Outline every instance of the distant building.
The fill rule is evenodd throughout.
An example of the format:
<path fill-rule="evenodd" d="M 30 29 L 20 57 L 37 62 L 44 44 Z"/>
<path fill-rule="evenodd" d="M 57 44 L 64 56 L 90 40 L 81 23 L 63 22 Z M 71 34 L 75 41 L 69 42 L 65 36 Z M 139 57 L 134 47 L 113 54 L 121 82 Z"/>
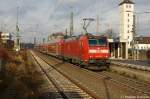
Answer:
<path fill-rule="evenodd" d="M 58 41 L 63 38 L 64 38 L 64 34 L 62 32 L 58 32 L 53 34 L 52 34 L 48 36 L 48 41 L 50 42 L 54 42 Z"/>
<path fill-rule="evenodd" d="M 150 37 L 137 37 L 136 39 L 140 40 L 136 42 L 138 43 L 136 44 L 135 45 L 135 49 L 138 50 L 149 50 L 150 48 Z"/>
<path fill-rule="evenodd" d="M 9 33 L 1 33 L 1 39 L 3 43 L 4 41 L 4 44 L 7 40 L 11 40 L 11 34 Z"/>
<path fill-rule="evenodd" d="M 14 45 L 14 40 L 13 42 L 12 37 L 10 33 L 0 32 L 0 41 L 3 46 L 4 47 L 9 49 L 13 49 Z"/>
<path fill-rule="evenodd" d="M 121 0 L 123 1 L 119 4 L 120 8 L 120 30 L 119 35 L 120 39 L 126 41 L 127 43 L 127 47 L 128 49 L 131 48 L 131 43 L 133 39 L 133 30 L 134 26 L 133 28 L 134 24 L 134 2 L 131 1 L 133 0 Z"/>
<path fill-rule="evenodd" d="M 34 44 L 30 43 L 20 43 L 21 50 L 22 49 L 33 49 L 34 48 Z"/>

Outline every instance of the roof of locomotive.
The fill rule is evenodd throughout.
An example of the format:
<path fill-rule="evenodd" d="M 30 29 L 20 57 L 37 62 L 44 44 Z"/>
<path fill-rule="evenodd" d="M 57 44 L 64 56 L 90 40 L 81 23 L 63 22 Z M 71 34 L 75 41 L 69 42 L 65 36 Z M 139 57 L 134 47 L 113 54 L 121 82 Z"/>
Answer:
<path fill-rule="evenodd" d="M 87 37 L 87 39 L 97 39 L 101 37 L 107 37 L 103 35 L 101 36 L 96 36 L 92 34 L 88 33 L 86 34 L 84 34 L 77 36 L 68 37 L 64 39 L 66 41 L 75 40 L 79 39 L 83 37 Z"/>

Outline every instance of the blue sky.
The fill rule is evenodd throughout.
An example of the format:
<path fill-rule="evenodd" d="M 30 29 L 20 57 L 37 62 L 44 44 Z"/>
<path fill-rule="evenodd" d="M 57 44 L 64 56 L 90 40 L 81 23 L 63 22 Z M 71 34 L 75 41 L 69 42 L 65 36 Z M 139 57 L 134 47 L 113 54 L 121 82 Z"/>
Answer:
<path fill-rule="evenodd" d="M 74 30 L 76 34 L 80 34 L 83 30 L 82 29 L 82 19 L 86 17 L 96 18 L 98 14 L 100 18 L 100 31 L 103 32 L 110 27 L 112 27 L 115 32 L 118 33 L 119 29 L 119 8 L 118 4 L 122 1 L 120 0 L 0 0 L 1 1 L 0 6 L 0 29 L 6 32 L 15 32 L 15 30 L 17 6 L 19 6 L 19 23 L 20 31 L 22 38 L 23 41 L 33 41 L 33 37 L 37 37 L 39 39 L 43 39 L 41 38 L 46 37 L 50 34 L 54 32 L 63 31 L 67 28 L 69 29 L 69 22 L 70 24 L 69 18 L 70 18 L 69 14 L 73 9 L 74 15 L 74 25 L 75 30 Z M 150 14 L 138 14 L 138 21 L 137 30 L 138 34 L 143 35 L 150 35 L 149 30 L 150 32 Z M 135 11 L 138 12 L 146 11 L 150 11 L 150 0 L 132 0 L 136 3 L 135 6 Z M 88 30 L 90 31 L 88 32 L 95 32 L 96 30 L 96 23 L 94 20 L 90 26 Z"/>

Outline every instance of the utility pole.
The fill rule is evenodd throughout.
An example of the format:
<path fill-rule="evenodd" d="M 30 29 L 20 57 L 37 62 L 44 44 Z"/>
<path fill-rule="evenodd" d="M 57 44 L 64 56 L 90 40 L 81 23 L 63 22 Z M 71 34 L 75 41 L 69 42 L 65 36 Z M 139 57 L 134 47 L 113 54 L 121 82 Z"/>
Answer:
<path fill-rule="evenodd" d="M 19 28 L 18 22 L 19 14 L 19 7 L 17 7 L 17 15 L 16 28 L 16 37 L 14 49 L 17 51 L 20 51 L 20 41 Z"/>
<path fill-rule="evenodd" d="M 34 37 L 34 45 L 36 45 L 36 37 Z"/>
<path fill-rule="evenodd" d="M 68 36 L 68 31 L 66 27 L 65 33 L 65 37 L 63 38 L 67 38 Z"/>
<path fill-rule="evenodd" d="M 74 31 L 74 26 L 73 23 L 74 25 L 73 20 L 73 15 L 74 17 L 73 11 L 71 11 L 70 18 L 70 36 L 72 36 Z"/>
<path fill-rule="evenodd" d="M 3 32 L 3 22 L 1 22 L 1 32 Z"/>
<path fill-rule="evenodd" d="M 36 24 L 35 29 L 35 34 L 34 41 L 34 45 L 36 45 L 37 41 L 37 36 L 35 36 L 39 34 L 38 33 L 39 24 Z"/>
<path fill-rule="evenodd" d="M 135 38 L 137 33 L 136 32 L 136 15 L 134 13 L 133 18 L 133 34 L 132 47 L 132 59 L 135 59 L 136 55 L 135 49 L 136 51 L 135 46 L 136 43 Z"/>
<path fill-rule="evenodd" d="M 98 34 L 99 32 L 99 24 L 100 26 L 99 21 L 99 15 L 97 15 L 97 29 L 96 30 Z"/>
<path fill-rule="evenodd" d="M 66 37 L 68 35 L 68 31 L 66 27 L 65 33 Z"/>
<path fill-rule="evenodd" d="M 133 37 L 137 35 L 136 30 L 136 15 L 134 13 L 133 18 Z"/>
<path fill-rule="evenodd" d="M 43 45 L 45 42 L 45 38 L 43 38 Z"/>

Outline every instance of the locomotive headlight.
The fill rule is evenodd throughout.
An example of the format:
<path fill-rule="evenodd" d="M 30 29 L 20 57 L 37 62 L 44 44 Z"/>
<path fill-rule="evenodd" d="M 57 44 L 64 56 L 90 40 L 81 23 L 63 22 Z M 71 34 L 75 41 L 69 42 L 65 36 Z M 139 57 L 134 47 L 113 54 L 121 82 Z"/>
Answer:
<path fill-rule="evenodd" d="M 101 50 L 101 53 L 109 53 L 109 51 L 107 50 Z"/>
<path fill-rule="evenodd" d="M 91 49 L 90 48 L 89 53 L 97 53 L 97 50 L 93 50 Z"/>

